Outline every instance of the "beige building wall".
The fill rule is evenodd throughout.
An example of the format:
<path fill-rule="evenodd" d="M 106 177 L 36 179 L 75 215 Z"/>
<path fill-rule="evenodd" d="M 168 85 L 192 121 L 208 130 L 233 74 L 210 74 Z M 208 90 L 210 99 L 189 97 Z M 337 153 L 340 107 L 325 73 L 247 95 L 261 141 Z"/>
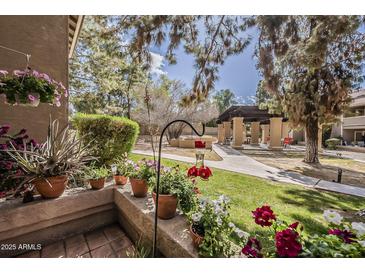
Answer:
<path fill-rule="evenodd" d="M 30 67 L 40 72 L 44 72 L 57 81 L 61 81 L 68 89 L 68 16 L 0 16 L 0 45 L 15 49 L 19 51 L 31 54 Z M 12 132 L 25 128 L 28 130 L 29 136 L 39 142 L 44 141 L 47 134 L 47 126 L 50 113 L 53 119 L 58 118 L 63 126 L 68 122 L 68 100 L 63 98 L 61 107 L 51 106 L 47 104 L 41 104 L 37 107 L 11 106 L 4 104 L 4 98 L 0 98 L 0 124 L 9 123 L 12 128 Z M 11 71 L 15 69 L 24 69 L 26 65 L 26 57 L 0 48 L 0 69 Z"/>

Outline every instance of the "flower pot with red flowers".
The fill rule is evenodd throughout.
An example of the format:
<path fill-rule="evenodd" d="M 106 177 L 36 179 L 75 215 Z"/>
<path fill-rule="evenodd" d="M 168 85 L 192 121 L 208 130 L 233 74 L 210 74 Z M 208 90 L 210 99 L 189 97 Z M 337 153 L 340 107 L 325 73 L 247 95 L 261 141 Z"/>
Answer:
<path fill-rule="evenodd" d="M 109 170 L 104 167 L 100 167 L 98 168 L 94 166 L 90 166 L 92 167 L 88 167 L 84 172 L 85 179 L 87 180 L 90 185 L 92 189 L 97 190 L 104 188 L 104 187 L 106 180 L 106 179 L 109 175 Z"/>
<path fill-rule="evenodd" d="M 192 210 L 195 204 L 196 195 L 194 191 L 194 186 L 185 174 L 179 167 L 176 167 L 171 169 L 167 168 L 163 168 L 161 172 L 160 178 L 159 195 L 157 216 L 162 219 L 170 219 L 175 216 L 177 207 L 184 213 L 187 213 Z M 152 178 L 150 181 L 153 187 L 153 199 L 156 204 L 156 193 L 155 178 Z"/>
<path fill-rule="evenodd" d="M 50 121 L 48 131 L 48 136 L 46 142 L 38 146 L 31 145 L 18 149 L 13 143 L 9 143 L 10 147 L 5 150 L 23 171 L 20 175 L 24 180 L 18 188 L 23 184 L 30 183 L 34 185 L 36 189 L 43 198 L 56 198 L 62 195 L 68 182 L 68 177 L 82 172 L 86 163 L 94 159 L 93 157 L 89 156 L 89 148 L 81 146 L 81 138 L 77 139 L 73 133 L 67 127 L 60 131 L 58 121 Z"/>
<path fill-rule="evenodd" d="M 136 163 L 132 163 L 133 168 L 129 173 L 129 177 L 132 189 L 134 196 L 138 198 L 142 198 L 147 196 L 148 188 L 148 182 L 155 174 L 155 165 L 154 161 L 149 161 L 144 159 Z"/>

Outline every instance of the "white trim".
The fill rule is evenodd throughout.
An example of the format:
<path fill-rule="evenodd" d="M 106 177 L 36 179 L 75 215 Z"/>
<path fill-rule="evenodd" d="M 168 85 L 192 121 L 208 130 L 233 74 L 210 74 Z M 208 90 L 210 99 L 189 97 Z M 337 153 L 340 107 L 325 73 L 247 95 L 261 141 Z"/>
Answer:
<path fill-rule="evenodd" d="M 84 17 L 83 15 L 79 15 L 78 17 L 76 26 L 72 41 L 71 46 L 70 48 L 68 57 L 69 59 L 72 58 L 74 52 L 75 46 L 76 48 L 77 41 L 81 28 Z"/>

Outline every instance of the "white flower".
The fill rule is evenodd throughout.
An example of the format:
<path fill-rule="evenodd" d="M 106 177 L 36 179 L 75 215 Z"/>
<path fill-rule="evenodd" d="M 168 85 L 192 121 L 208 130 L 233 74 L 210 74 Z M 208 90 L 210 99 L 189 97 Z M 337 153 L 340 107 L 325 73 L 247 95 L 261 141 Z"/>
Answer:
<path fill-rule="evenodd" d="M 230 201 L 229 197 L 228 197 L 224 195 L 220 195 L 218 199 L 220 201 L 218 202 L 228 203 Z"/>
<path fill-rule="evenodd" d="M 222 224 L 222 219 L 219 217 L 217 217 L 217 223 L 220 227 Z"/>
<path fill-rule="evenodd" d="M 192 214 L 192 219 L 194 223 L 196 223 L 200 221 L 202 217 L 202 213 L 199 212 L 197 213 Z"/>
<path fill-rule="evenodd" d="M 234 223 L 230 222 L 229 221 L 228 226 L 231 228 L 235 228 L 236 227 Z"/>
<path fill-rule="evenodd" d="M 361 246 L 364 247 L 365 247 L 365 240 L 363 241 L 358 241 Z"/>
<path fill-rule="evenodd" d="M 235 232 L 239 238 L 247 238 L 249 237 L 249 233 L 246 232 L 238 228 L 237 229 L 236 227 Z"/>
<path fill-rule="evenodd" d="M 351 224 L 352 228 L 356 231 L 357 236 L 360 237 L 364 235 L 365 235 L 365 223 L 359 222 L 352 222 Z"/>
<path fill-rule="evenodd" d="M 208 202 L 206 198 L 202 198 L 200 201 L 199 207 L 202 209 L 206 209 L 205 208 Z"/>
<path fill-rule="evenodd" d="M 323 214 L 324 217 L 327 222 L 332 223 L 338 225 L 340 225 L 343 218 L 340 214 L 333 210 L 325 210 Z"/>

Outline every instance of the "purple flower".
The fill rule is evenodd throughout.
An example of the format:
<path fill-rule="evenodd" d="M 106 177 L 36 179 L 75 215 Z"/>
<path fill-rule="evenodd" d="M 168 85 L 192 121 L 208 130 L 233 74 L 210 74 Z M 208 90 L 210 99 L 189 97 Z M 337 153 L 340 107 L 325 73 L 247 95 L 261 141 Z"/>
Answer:
<path fill-rule="evenodd" d="M 10 125 L 6 124 L 0 127 L 0 136 L 1 136 L 8 133 L 9 129 L 10 129 Z"/>
<path fill-rule="evenodd" d="M 67 99 L 68 95 L 68 90 L 66 88 L 64 91 L 64 95 Z"/>
<path fill-rule="evenodd" d="M 8 148 L 6 144 L 0 144 L 0 150 L 6 150 Z"/>
<path fill-rule="evenodd" d="M 356 237 L 356 235 L 352 233 L 352 232 L 345 229 L 346 230 L 336 229 L 330 229 L 328 232 L 328 234 L 333 235 L 335 235 L 342 239 L 345 243 L 349 244 L 353 242 Z"/>
<path fill-rule="evenodd" d="M 0 76 L 6 76 L 8 73 L 8 71 L 4 70 L 0 70 Z"/>

